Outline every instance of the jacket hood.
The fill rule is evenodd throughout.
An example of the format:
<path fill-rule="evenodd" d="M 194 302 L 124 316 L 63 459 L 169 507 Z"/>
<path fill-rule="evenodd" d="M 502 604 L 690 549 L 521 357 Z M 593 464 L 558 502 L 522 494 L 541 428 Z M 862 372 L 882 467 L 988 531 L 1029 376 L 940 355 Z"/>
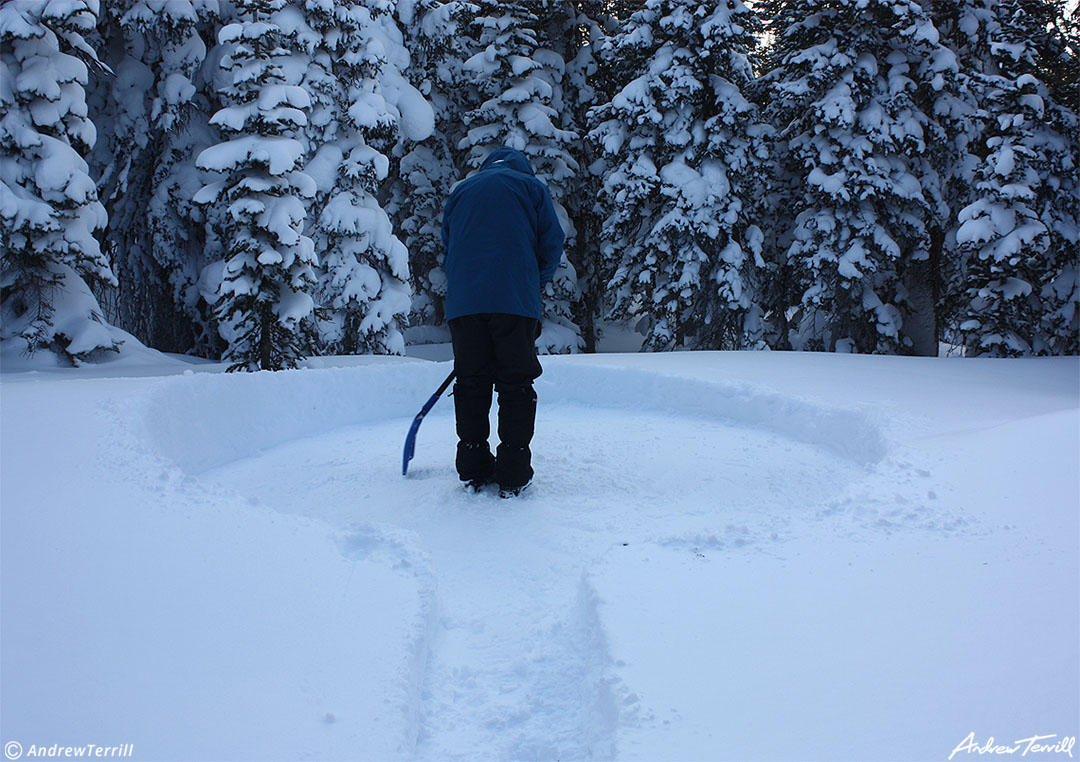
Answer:
<path fill-rule="evenodd" d="M 485 159 L 479 169 L 482 171 L 496 166 L 500 167 L 504 166 L 510 169 L 530 175 L 535 176 L 533 168 L 527 157 L 516 149 L 504 146 L 493 150 Z"/>

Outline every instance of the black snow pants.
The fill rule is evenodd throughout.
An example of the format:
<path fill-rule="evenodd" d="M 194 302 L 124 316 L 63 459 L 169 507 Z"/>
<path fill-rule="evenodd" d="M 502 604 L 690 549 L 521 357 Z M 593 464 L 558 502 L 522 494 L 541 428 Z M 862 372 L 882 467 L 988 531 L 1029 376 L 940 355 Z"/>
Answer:
<path fill-rule="evenodd" d="M 497 481 L 502 489 L 522 487 L 532 479 L 530 442 L 533 436 L 537 400 L 532 381 L 543 372 L 534 347 L 540 324 L 536 319 L 506 314 L 479 314 L 459 317 L 449 321 L 454 353 L 454 366 L 457 378 L 454 389 L 456 424 L 459 439 L 456 464 L 460 478 L 464 481 Z M 494 457 L 488 445 L 490 409 L 494 389 L 498 394 L 498 434 L 500 442 Z"/>

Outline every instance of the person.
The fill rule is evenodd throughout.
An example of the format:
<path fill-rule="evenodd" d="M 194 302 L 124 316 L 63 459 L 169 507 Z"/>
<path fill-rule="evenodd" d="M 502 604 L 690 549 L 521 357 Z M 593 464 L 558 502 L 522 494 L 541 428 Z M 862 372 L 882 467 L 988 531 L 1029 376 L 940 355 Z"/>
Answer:
<path fill-rule="evenodd" d="M 530 445 L 533 437 L 537 399 L 532 382 L 543 372 L 534 345 L 540 333 L 541 287 L 553 278 L 562 256 L 564 235 L 546 185 L 536 177 L 528 158 L 513 148 L 501 147 L 490 152 L 476 173 L 455 185 L 445 205 L 442 226 L 446 287 L 445 315 L 451 332 L 456 378 L 454 393 L 457 436 L 456 469 L 466 487 L 478 492 L 487 483 L 498 482 L 501 497 L 517 496 L 529 485 L 533 476 Z M 489 444 L 489 415 L 494 389 L 498 396 L 498 448 L 493 456 Z"/>

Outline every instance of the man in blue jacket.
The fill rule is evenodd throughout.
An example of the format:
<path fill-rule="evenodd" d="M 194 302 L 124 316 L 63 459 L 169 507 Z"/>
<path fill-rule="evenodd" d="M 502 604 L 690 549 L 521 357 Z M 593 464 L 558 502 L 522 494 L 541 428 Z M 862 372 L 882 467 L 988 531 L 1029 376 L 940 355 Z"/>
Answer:
<path fill-rule="evenodd" d="M 457 184 L 446 202 L 443 219 L 444 270 L 447 278 L 446 314 L 452 337 L 457 381 L 454 390 L 458 442 L 456 464 L 460 479 L 475 491 L 495 480 L 504 498 L 520 494 L 532 478 L 530 443 L 534 432 L 536 397 L 532 381 L 542 373 L 534 342 L 539 335 L 542 285 L 552 280 L 561 259 L 564 235 L 547 188 L 536 176 L 528 159 L 519 151 L 503 146 L 488 155 L 478 172 Z M 493 456 L 489 446 L 489 413 L 494 389 L 498 394 L 498 449 Z"/>

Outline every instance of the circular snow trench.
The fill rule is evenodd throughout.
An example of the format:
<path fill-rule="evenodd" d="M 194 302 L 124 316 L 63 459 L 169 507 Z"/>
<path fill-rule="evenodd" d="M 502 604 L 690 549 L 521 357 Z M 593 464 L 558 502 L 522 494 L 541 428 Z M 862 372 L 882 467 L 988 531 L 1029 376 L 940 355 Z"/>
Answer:
<path fill-rule="evenodd" d="M 604 679 L 609 659 L 600 613 L 587 579 L 591 565 L 614 547 L 644 544 L 707 546 L 711 553 L 768 553 L 866 469 L 832 452 L 755 427 L 735 425 L 713 418 L 540 402 L 533 448 L 534 483 L 520 498 L 500 499 L 495 489 L 475 495 L 463 491 L 453 467 L 455 438 L 452 406 L 444 402 L 423 423 L 407 478 L 401 475 L 402 446 L 411 419 L 401 418 L 343 428 L 294 441 L 200 474 L 203 481 L 272 509 L 328 522 L 346 552 L 369 554 L 383 541 L 410 546 L 409 559 L 432 581 L 432 622 L 421 644 L 414 703 L 401 709 L 412 714 L 411 735 L 401 746 L 404 757 L 439 759 L 610 759 L 615 752 L 619 703 Z"/>

